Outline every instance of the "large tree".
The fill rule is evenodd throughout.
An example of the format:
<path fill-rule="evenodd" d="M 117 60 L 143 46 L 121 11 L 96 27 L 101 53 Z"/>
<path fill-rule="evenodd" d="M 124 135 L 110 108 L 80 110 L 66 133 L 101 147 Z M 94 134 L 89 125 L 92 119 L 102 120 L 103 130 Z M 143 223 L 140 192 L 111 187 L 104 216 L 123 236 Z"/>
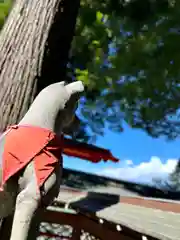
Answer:
<path fill-rule="evenodd" d="M 179 123 L 179 58 L 179 30 L 180 22 L 179 18 L 180 2 L 169 0 L 156 1 L 146 0 L 121 1 L 107 0 L 82 0 L 76 27 L 76 33 L 74 37 L 68 64 L 68 78 L 70 82 L 77 78 L 84 81 L 87 86 L 86 94 L 81 100 L 81 111 L 82 125 L 78 137 L 83 139 L 86 130 L 90 135 L 103 134 L 104 126 L 107 122 L 110 128 L 116 131 L 123 131 L 123 122 L 127 122 L 130 126 L 143 129 L 149 134 L 155 137 L 164 135 L 172 139 L 180 135 Z M 53 81 L 59 81 L 59 76 L 64 76 L 67 59 L 63 53 L 70 45 L 70 40 L 64 49 L 65 39 L 64 32 L 67 28 L 67 23 L 73 26 L 78 6 L 78 2 L 73 2 L 71 7 L 70 0 L 63 1 L 69 4 L 68 9 L 74 10 L 74 16 L 58 11 L 55 15 L 60 17 L 53 28 L 53 21 L 49 21 L 47 17 L 55 12 L 55 1 L 49 1 L 50 10 L 46 8 L 46 1 L 43 1 L 44 14 L 39 15 L 41 20 L 37 26 L 33 23 L 26 25 L 30 19 L 36 19 L 35 13 L 32 9 L 37 0 L 33 0 L 20 19 L 15 10 L 22 1 L 17 0 L 9 18 L 6 22 L 1 34 L 0 43 L 6 53 L 0 50 L 0 54 L 6 58 L 5 66 L 1 67 L 0 80 L 3 84 L 0 93 L 1 98 L 6 94 L 7 98 L 4 97 L 4 102 L 0 102 L 3 115 L 3 125 L 16 121 L 24 114 L 35 95 L 41 88 Z M 40 25 L 44 39 L 36 55 L 33 61 L 31 49 L 33 49 L 32 41 L 25 41 L 26 37 L 22 30 L 16 30 L 22 19 L 24 21 L 22 26 L 32 32 L 28 39 L 33 39 L 33 36 L 38 36 Z M 14 60 L 9 64 L 6 45 L 15 41 L 20 35 L 26 43 L 26 51 L 22 50 L 23 54 L 12 51 Z M 22 72 L 15 71 L 17 64 L 22 64 L 22 58 L 24 67 L 30 66 Z M 45 36 L 51 36 L 50 44 L 45 48 Z M 6 33 L 9 28 L 18 33 L 11 36 Z M 12 16 L 15 21 L 12 29 L 9 23 Z M 3 44 L 4 34 L 8 40 Z M 39 24 L 47 21 L 48 25 Z M 13 98 L 9 93 L 12 88 Z M 38 56 L 41 56 L 40 66 Z M 4 64 L 0 56 L 0 63 Z M 11 104 L 12 100 L 17 104 Z M 13 74 L 9 74 L 10 69 Z M 20 95 L 25 96 L 21 99 Z M 38 0 L 38 8 L 40 4 Z M 29 15 L 25 15 L 27 11 Z M 16 95 L 16 87 L 18 90 Z M 47 30 L 54 29 L 54 31 Z"/>
<path fill-rule="evenodd" d="M 70 45 L 73 37 L 77 14 L 79 9 L 79 0 L 34 0 L 30 1 L 24 0 L 9 1 L 0 4 L 1 9 L 0 18 L 2 24 L 3 18 L 3 13 L 6 17 L 7 8 L 13 2 L 12 8 L 1 31 L 0 38 L 0 110 L 0 130 L 4 130 L 7 125 L 17 123 L 25 113 L 36 95 L 42 88 L 52 83 L 64 80 Z"/>

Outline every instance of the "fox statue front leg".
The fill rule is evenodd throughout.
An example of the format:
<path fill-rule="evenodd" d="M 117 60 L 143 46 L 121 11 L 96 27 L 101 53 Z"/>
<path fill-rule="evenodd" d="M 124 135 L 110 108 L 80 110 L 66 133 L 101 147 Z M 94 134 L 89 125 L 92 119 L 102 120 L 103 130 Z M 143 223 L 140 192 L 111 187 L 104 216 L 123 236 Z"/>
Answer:
<path fill-rule="evenodd" d="M 41 203 L 41 201 L 47 205 L 49 205 L 53 195 L 53 198 L 57 196 L 59 192 L 60 183 L 61 179 L 61 166 L 59 165 L 46 181 L 42 187 L 42 192 L 37 191 L 38 187 L 37 185 L 33 162 L 30 163 L 26 168 L 22 176 L 19 180 L 19 184 L 21 191 L 17 196 L 16 201 L 15 211 L 12 228 L 11 236 L 10 240 L 21 240 L 28 239 L 29 232 L 32 220 L 38 208 Z"/>

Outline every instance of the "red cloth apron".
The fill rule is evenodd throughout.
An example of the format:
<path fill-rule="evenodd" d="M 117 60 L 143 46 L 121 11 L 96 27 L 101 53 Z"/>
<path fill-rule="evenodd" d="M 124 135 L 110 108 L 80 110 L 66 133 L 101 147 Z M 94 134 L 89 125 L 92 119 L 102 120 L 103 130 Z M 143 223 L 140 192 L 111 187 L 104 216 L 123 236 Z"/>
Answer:
<path fill-rule="evenodd" d="M 37 186 L 40 188 L 52 172 L 57 165 L 59 161 L 62 161 L 62 138 L 60 138 L 54 133 L 47 129 L 31 126 L 17 126 L 19 125 L 10 127 L 10 130 L 5 133 L 4 138 L 4 150 L 2 154 L 1 164 L 2 166 L 2 172 L 1 187 L 3 190 L 3 186 L 10 177 L 14 175 L 26 166 L 30 161 L 34 161 L 34 169 L 36 174 Z"/>

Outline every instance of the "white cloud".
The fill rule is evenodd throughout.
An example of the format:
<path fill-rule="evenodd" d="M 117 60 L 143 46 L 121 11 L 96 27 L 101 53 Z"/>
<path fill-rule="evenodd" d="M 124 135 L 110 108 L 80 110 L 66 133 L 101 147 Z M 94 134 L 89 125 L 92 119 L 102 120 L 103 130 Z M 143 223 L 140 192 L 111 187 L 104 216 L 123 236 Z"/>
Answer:
<path fill-rule="evenodd" d="M 166 178 L 170 172 L 171 173 L 173 171 L 177 163 L 177 159 L 169 159 L 165 162 L 163 163 L 160 158 L 154 156 L 152 156 L 149 162 L 143 162 L 138 165 L 134 165 L 132 160 L 125 160 L 120 163 L 121 167 L 111 168 L 105 168 L 98 172 L 99 175 L 103 175 L 124 180 L 126 180 L 138 182 L 151 183 L 153 177 L 154 178 Z"/>
<path fill-rule="evenodd" d="M 124 162 L 128 165 L 128 166 L 133 165 L 133 161 L 129 159 Z"/>

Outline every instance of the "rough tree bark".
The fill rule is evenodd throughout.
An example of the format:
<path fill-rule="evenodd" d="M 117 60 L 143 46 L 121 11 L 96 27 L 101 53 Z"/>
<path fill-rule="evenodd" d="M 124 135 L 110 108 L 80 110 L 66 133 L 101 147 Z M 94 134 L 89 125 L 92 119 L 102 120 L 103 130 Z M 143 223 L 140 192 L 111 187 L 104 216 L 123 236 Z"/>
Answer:
<path fill-rule="evenodd" d="M 65 79 L 66 67 L 68 59 L 68 54 L 74 33 L 75 25 L 79 7 L 79 0 L 16 0 L 1 32 L 0 37 L 0 131 L 4 130 L 8 125 L 17 123 L 25 113 L 36 95 L 41 89 L 50 84 Z"/>

